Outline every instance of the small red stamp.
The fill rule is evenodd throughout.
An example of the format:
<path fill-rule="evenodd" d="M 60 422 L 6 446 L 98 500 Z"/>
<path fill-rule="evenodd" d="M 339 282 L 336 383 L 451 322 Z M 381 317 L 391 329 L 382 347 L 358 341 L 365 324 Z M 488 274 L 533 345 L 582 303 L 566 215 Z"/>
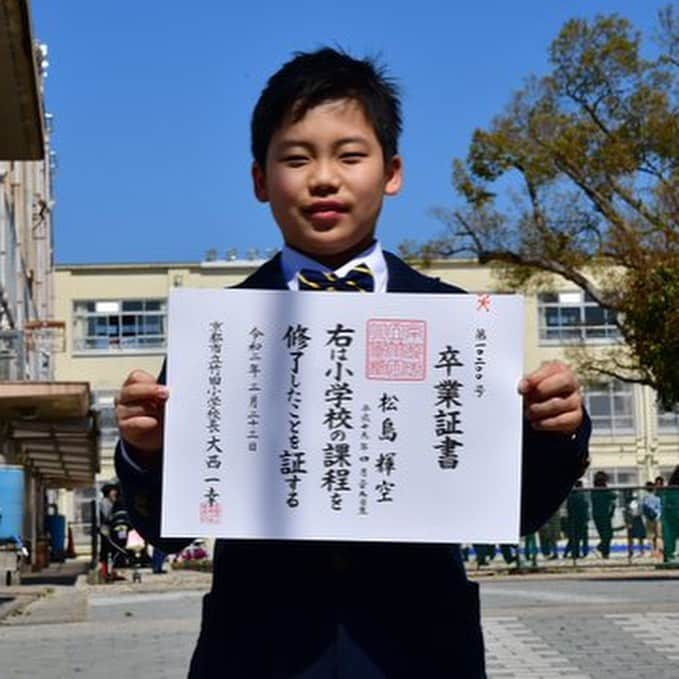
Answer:
<path fill-rule="evenodd" d="M 427 327 L 425 321 L 393 319 L 369 319 L 367 325 L 367 356 L 366 373 L 367 379 L 391 381 L 423 381 L 426 377 L 426 345 Z"/>
<path fill-rule="evenodd" d="M 487 312 L 490 312 L 491 308 L 491 299 L 490 295 L 486 294 L 482 294 L 477 296 L 477 303 L 476 310 L 479 311 L 483 309 Z"/>
<path fill-rule="evenodd" d="M 213 503 L 207 502 L 202 502 L 200 505 L 200 523 L 207 524 L 220 524 L 222 516 L 222 507 L 220 503 L 214 502 Z"/>

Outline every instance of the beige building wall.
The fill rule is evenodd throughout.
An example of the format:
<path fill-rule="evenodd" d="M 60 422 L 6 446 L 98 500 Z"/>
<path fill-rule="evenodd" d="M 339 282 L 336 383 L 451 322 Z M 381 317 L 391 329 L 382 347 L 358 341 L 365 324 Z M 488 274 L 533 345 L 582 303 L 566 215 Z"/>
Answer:
<path fill-rule="evenodd" d="M 109 391 L 111 397 L 132 369 L 142 369 L 154 374 L 159 371 L 164 353 L 162 348 L 140 350 L 111 348 L 100 351 L 74 351 L 74 335 L 77 331 L 77 323 L 73 313 L 74 303 L 80 300 L 114 301 L 119 300 L 165 299 L 171 287 L 223 288 L 239 282 L 255 269 L 259 262 L 235 261 L 215 261 L 198 263 L 79 265 L 61 265 L 57 267 L 55 283 L 56 295 L 55 317 L 66 322 L 66 351 L 56 357 L 56 380 L 89 380 L 93 392 Z M 647 388 L 635 385 L 632 390 L 634 425 L 631 432 L 615 435 L 595 429 L 591 447 L 593 471 L 602 468 L 613 472 L 620 482 L 641 483 L 661 472 L 667 476 L 670 469 L 679 463 L 679 427 L 659 432 L 654 394 Z M 460 286 L 474 293 L 504 291 L 490 268 L 471 261 L 446 260 L 432 263 L 423 272 Z M 525 371 L 531 371 L 545 361 L 566 358 L 566 345 L 539 340 L 539 308 L 537 295 L 527 295 L 525 309 Z M 112 463 L 113 441 L 104 437 L 101 479 L 113 478 L 114 474 Z M 556 282 L 553 290 L 561 292 L 577 292 L 578 288 L 565 281 Z"/>

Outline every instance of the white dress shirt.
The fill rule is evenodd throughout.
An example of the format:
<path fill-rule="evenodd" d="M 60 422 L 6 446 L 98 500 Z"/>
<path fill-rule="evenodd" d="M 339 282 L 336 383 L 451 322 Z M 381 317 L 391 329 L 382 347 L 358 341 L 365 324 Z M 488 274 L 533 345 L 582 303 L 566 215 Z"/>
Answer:
<path fill-rule="evenodd" d="M 374 279 L 374 292 L 386 293 L 388 281 L 388 272 L 383 252 L 379 241 L 375 241 L 370 247 L 340 267 L 335 270 L 321 264 L 291 247 L 285 244 L 281 252 L 281 264 L 284 278 L 290 290 L 299 291 L 298 274 L 303 269 L 312 269 L 322 272 L 331 272 L 340 277 L 344 276 L 356 266 L 360 264 L 365 264 L 371 269 Z"/>

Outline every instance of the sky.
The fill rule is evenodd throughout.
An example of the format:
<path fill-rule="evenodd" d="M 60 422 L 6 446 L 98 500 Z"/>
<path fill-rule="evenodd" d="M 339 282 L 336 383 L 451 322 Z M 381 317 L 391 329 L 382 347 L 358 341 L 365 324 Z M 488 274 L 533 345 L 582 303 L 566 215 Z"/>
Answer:
<path fill-rule="evenodd" d="M 193 4 L 177 0 L 121 0 L 114 2 L 32 0 L 34 34 L 50 48 L 45 108 L 54 116 L 53 146 L 59 163 L 55 180 L 55 251 L 57 263 L 200 261 L 212 247 L 222 259 L 234 247 L 242 258 L 255 248 L 262 254 L 281 245 L 280 235 L 267 207 L 254 199 L 250 177 L 249 123 L 251 111 L 267 78 L 296 52 L 328 45 L 341 46 L 355 56 L 378 55 L 399 83 L 403 94 L 404 133 L 399 147 L 405 163 L 405 185 L 400 195 L 386 200 L 377 232 L 385 248 L 395 250 L 405 239 L 423 241 L 440 234 L 443 227 L 430 212 L 433 208 L 454 206 L 457 200 L 451 185 L 452 158 L 465 156 L 473 130 L 487 127 L 529 75 L 549 72 L 548 46 L 568 19 L 616 12 L 628 18 L 651 41 L 658 9 L 666 3 L 655 0 L 489 0 L 478 2 L 452 0 L 386 1 L 345 0 L 341 3 L 203 0 Z"/>

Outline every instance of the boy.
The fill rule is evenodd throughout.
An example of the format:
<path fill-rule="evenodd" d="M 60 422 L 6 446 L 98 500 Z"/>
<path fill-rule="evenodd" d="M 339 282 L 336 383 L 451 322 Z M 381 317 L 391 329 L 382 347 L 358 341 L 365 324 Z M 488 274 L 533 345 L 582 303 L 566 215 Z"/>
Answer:
<path fill-rule="evenodd" d="M 193 679 L 208 677 L 485 677 L 477 585 L 466 580 L 458 545 L 218 540 L 215 549 L 213 588 L 204 601 L 202 628 L 189 673 Z M 401 189 L 403 166 L 396 148 L 401 125 L 399 101 L 394 84 L 373 64 L 327 48 L 299 54 L 271 77 L 255 108 L 252 120 L 253 181 L 256 198 L 268 202 L 285 241 L 283 250 L 238 287 L 268 289 L 315 289 L 329 283 L 336 289 L 360 289 L 381 292 L 462 293 L 460 289 L 421 275 L 381 248 L 374 235 L 384 196 L 395 195 Z M 552 362 L 521 381 L 528 422 L 524 425 L 523 531 L 532 532 L 555 511 L 584 467 L 590 426 L 582 408 L 577 382 L 568 367 Z M 148 374 L 136 370 L 127 377 L 116 406 L 123 441 L 116 452 L 117 471 L 131 502 L 137 528 L 166 551 L 175 551 L 186 542 L 159 539 L 160 470 L 162 462 L 163 407 L 169 391 Z"/>

